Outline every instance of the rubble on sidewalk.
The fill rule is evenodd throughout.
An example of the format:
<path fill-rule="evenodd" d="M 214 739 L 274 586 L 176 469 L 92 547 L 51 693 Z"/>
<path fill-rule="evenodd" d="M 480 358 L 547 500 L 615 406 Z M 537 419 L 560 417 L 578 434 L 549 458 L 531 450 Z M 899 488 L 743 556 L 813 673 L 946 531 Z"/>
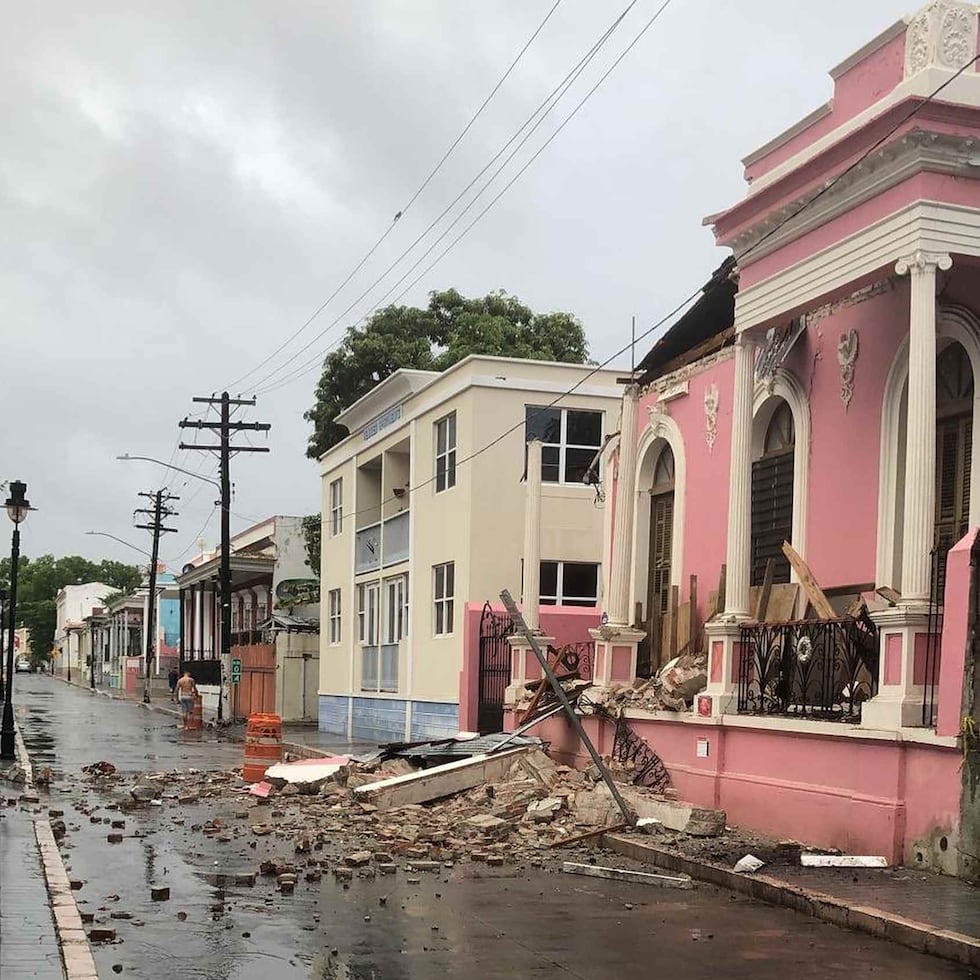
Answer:
<path fill-rule="evenodd" d="M 707 686 L 707 658 L 705 653 L 682 654 L 671 660 L 653 678 L 611 684 L 597 693 L 593 691 L 589 696 L 594 703 L 612 709 L 623 707 L 647 711 L 686 711 L 691 707 L 697 694 Z"/>

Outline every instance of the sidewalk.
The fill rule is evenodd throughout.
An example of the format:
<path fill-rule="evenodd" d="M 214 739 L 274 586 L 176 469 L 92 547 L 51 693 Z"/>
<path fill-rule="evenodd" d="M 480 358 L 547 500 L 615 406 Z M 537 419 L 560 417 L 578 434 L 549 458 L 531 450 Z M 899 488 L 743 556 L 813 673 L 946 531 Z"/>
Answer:
<path fill-rule="evenodd" d="M 638 834 L 604 834 L 602 844 L 617 853 L 732 890 L 771 904 L 783 906 L 834 924 L 890 940 L 914 949 L 973 967 L 980 967 L 980 890 L 962 880 L 902 868 L 886 869 L 811 869 L 786 865 L 766 866 L 754 875 L 736 874 L 729 866 L 682 853 L 679 848 L 657 843 Z"/>

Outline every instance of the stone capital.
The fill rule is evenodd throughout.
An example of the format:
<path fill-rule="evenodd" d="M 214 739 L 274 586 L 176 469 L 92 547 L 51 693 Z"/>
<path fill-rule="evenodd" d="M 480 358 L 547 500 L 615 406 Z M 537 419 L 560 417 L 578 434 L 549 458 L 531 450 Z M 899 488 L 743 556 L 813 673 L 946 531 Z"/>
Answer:
<path fill-rule="evenodd" d="M 899 275 L 933 272 L 937 269 L 945 271 L 952 267 L 952 257 L 947 253 L 941 253 L 918 250 L 908 256 L 904 256 L 896 262 L 895 271 Z"/>

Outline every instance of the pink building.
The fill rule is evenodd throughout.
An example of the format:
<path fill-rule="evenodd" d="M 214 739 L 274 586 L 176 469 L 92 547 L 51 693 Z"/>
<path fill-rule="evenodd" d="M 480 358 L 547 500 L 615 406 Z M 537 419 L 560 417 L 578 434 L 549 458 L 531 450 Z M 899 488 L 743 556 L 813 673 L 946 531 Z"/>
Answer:
<path fill-rule="evenodd" d="M 748 191 L 742 200 L 706 221 L 730 254 L 695 304 L 651 350 L 624 396 L 619 442 L 609 447 L 613 486 L 603 626 L 596 631 L 596 682 L 629 681 L 640 663 L 662 661 L 662 626 L 674 589 L 683 604 L 696 577 L 695 607 L 707 662 L 708 685 L 691 712 L 626 710 L 630 723 L 661 756 L 682 799 L 726 809 L 731 823 L 763 832 L 977 877 L 980 795 L 971 798 L 959 735 L 963 717 L 975 712 L 970 635 L 971 548 L 980 518 L 980 433 L 976 381 L 980 372 L 980 92 L 977 7 L 940 0 L 894 25 L 833 70 L 833 99 L 744 160 Z M 791 587 L 808 575 L 783 555 L 786 540 L 805 562 L 833 610 Z M 563 722 L 551 720 L 546 734 L 572 755 L 579 752 Z M 723 604 L 708 607 L 724 565 Z M 606 752 L 613 734 L 591 721 Z M 762 591 L 770 596 L 769 614 L 757 616 Z"/>

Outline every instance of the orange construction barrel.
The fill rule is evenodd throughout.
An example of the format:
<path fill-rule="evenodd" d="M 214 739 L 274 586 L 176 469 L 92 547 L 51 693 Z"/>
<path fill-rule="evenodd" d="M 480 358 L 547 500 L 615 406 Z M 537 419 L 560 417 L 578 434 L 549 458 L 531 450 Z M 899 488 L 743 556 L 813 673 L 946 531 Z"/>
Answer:
<path fill-rule="evenodd" d="M 282 760 L 282 721 L 280 715 L 269 713 L 257 713 L 249 715 L 245 739 L 243 778 L 245 782 L 254 783 L 261 781 L 269 767 Z"/>
<path fill-rule="evenodd" d="M 202 710 L 203 698 L 198 694 L 193 696 L 193 703 L 190 713 L 187 718 L 185 730 L 192 731 L 199 731 L 203 729 L 203 708 Z"/>

